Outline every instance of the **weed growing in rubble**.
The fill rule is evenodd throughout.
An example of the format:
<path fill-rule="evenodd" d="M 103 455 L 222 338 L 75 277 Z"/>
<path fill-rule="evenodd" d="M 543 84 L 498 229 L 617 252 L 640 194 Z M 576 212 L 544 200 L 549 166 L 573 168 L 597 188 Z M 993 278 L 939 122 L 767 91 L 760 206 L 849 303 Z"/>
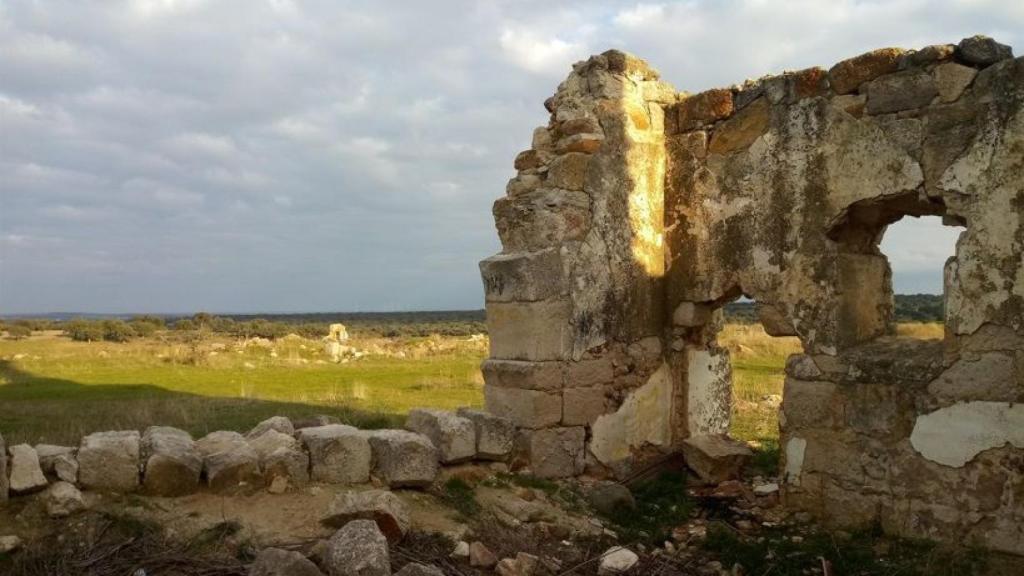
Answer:
<path fill-rule="evenodd" d="M 671 538 L 671 530 L 688 519 L 695 503 L 687 495 L 685 474 L 678 472 L 665 472 L 654 479 L 639 484 L 631 488 L 637 506 L 636 510 L 625 514 L 615 514 L 608 518 L 614 525 L 621 542 L 640 542 L 658 545 Z"/>
<path fill-rule="evenodd" d="M 442 488 L 441 496 L 445 503 L 454 509 L 461 515 L 466 518 L 471 518 L 479 514 L 481 507 L 475 497 L 474 488 L 461 478 L 454 477 L 446 481 Z"/>

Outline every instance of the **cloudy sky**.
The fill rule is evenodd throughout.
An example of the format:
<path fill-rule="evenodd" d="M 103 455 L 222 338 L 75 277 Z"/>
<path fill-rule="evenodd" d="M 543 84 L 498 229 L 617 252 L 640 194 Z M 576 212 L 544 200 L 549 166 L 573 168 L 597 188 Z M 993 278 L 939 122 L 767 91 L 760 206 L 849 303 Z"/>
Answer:
<path fill-rule="evenodd" d="M 615 46 L 646 57 L 678 88 L 695 91 L 787 69 L 826 64 L 888 44 L 915 47 L 981 33 L 1024 47 L 1024 2 L 1013 0 L 831 2 L 703 1 L 657 4 L 540 1 L 490 2 L 225 0 L 56 1 L 0 0 L 0 313 L 63 311 L 118 312 L 410 310 L 480 308 L 483 296 L 475 262 L 499 249 L 489 206 L 504 190 L 515 153 L 528 146 L 533 127 L 547 122 L 542 103 L 577 60 Z M 890 232 L 885 241 L 902 291 L 938 291 L 942 261 L 952 252 L 951 233 L 933 225 Z"/>

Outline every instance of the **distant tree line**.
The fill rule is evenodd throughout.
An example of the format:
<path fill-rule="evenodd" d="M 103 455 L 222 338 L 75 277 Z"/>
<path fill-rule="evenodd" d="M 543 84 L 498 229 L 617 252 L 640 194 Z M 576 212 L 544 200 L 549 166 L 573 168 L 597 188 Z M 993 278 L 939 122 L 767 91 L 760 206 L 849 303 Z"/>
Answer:
<path fill-rule="evenodd" d="M 32 331 L 61 330 L 74 340 L 124 342 L 134 338 L 150 336 L 159 331 L 186 333 L 211 333 L 242 338 L 279 338 L 292 333 L 314 339 L 326 336 L 332 323 L 344 323 L 351 335 L 359 337 L 421 337 L 435 334 L 460 337 L 487 333 L 485 314 L 483 310 L 459 311 L 280 314 L 254 315 L 218 315 L 202 312 L 189 316 L 142 315 L 120 318 L 74 318 L 63 320 L 48 318 L 6 320 L 0 323 L 0 328 L 14 338 L 26 338 Z M 942 322 L 944 317 L 942 296 L 926 294 L 895 295 L 895 316 L 897 322 Z M 726 322 L 750 324 L 758 322 L 755 302 L 733 302 L 725 306 Z"/>

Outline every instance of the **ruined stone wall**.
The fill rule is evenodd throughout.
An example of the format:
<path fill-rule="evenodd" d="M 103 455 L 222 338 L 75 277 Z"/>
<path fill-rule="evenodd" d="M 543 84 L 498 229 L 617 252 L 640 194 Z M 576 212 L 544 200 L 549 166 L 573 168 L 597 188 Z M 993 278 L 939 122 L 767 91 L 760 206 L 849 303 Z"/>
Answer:
<path fill-rule="evenodd" d="M 800 337 L 805 354 L 790 359 L 781 414 L 786 501 L 842 525 L 879 522 L 893 533 L 944 538 L 974 538 L 991 547 L 1024 553 L 1024 412 L 1018 404 L 1024 394 L 1024 61 L 990 39 L 975 37 L 954 45 L 873 51 L 825 69 L 813 68 L 692 95 L 674 94 L 643 61 L 612 51 L 579 64 L 548 105 L 553 119 L 535 134 L 533 149 L 517 157 L 518 174 L 494 209 L 504 252 L 482 263 L 493 349 L 485 368 L 487 407 L 534 432 L 524 434 L 520 446 L 536 471 L 554 476 L 590 471 L 625 475 L 656 454 L 673 451 L 685 437 L 727 431 L 731 381 L 728 354 L 715 343 L 724 304 L 743 295 L 755 300 L 768 333 Z M 877 247 L 887 225 L 905 216 L 935 215 L 964 230 L 946 269 L 947 336 L 942 343 L 903 342 L 892 337 L 891 270 Z"/>

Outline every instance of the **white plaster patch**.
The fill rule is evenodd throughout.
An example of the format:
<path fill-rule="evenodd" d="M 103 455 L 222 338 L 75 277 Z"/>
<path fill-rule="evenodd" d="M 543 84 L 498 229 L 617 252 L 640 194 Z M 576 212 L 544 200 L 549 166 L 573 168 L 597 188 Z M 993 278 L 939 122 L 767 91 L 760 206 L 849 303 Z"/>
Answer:
<path fill-rule="evenodd" d="M 803 467 L 807 443 L 806 439 L 798 437 L 791 437 L 786 444 L 786 459 L 785 474 L 786 482 L 791 485 L 799 486 Z"/>
<path fill-rule="evenodd" d="M 727 433 L 730 421 L 731 377 L 731 368 L 727 353 L 712 354 L 708 349 L 692 349 L 688 351 L 687 404 L 688 429 L 691 436 L 721 434 Z"/>
<path fill-rule="evenodd" d="M 646 444 L 658 446 L 667 446 L 671 441 L 672 385 L 669 366 L 663 363 L 644 385 L 638 388 L 631 393 L 616 412 L 599 416 L 592 426 L 591 452 L 602 463 L 608 465 L 629 458 L 632 448 L 639 448 Z"/>
<path fill-rule="evenodd" d="M 1004 446 L 1009 443 L 1018 448 L 1024 448 L 1024 405 L 999 402 L 976 401 L 956 404 L 918 417 L 910 439 L 912 446 L 926 459 L 951 467 L 962 467 L 983 451 Z"/>

